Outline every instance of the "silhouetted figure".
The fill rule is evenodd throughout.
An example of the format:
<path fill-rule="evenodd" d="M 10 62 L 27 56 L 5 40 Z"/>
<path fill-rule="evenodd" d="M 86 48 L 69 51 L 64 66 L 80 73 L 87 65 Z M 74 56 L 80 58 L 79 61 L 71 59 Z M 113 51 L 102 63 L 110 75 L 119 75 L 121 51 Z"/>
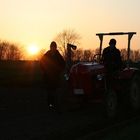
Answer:
<path fill-rule="evenodd" d="M 115 75 L 116 77 L 118 73 L 122 66 L 122 61 L 119 49 L 116 48 L 116 41 L 115 39 L 111 39 L 109 43 L 109 46 L 107 47 L 103 50 L 102 59 L 104 65 L 107 72 L 106 75 L 106 88 L 107 90 L 111 88 L 113 83 L 116 81 L 113 80 Z"/>
<path fill-rule="evenodd" d="M 64 70 L 65 66 L 65 62 L 63 58 L 57 49 L 57 45 L 56 42 L 52 41 L 50 45 L 50 50 L 46 52 L 43 56 L 40 61 L 41 67 L 43 71 L 43 75 L 45 83 L 46 89 L 47 87 L 48 99 L 48 106 L 51 107 L 56 107 L 56 90 L 60 87 L 62 76 L 62 74 Z"/>
<path fill-rule="evenodd" d="M 102 59 L 104 65 L 108 72 L 110 73 L 120 70 L 122 66 L 122 61 L 119 49 L 116 48 L 116 41 L 115 39 L 111 39 L 109 43 L 109 46 L 107 47 L 103 50 Z"/>

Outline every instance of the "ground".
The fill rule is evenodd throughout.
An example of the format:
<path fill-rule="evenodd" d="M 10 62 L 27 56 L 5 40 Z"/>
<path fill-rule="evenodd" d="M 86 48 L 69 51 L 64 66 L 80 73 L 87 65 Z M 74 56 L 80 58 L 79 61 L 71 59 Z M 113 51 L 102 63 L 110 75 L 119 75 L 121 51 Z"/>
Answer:
<path fill-rule="evenodd" d="M 95 121 L 96 120 L 99 119 L 99 115 L 95 115 L 94 110 L 90 111 L 86 109 L 79 109 L 79 106 L 75 104 L 71 104 L 67 110 L 65 107 L 64 112 L 60 113 L 62 114 L 51 111 L 51 112 L 47 110 L 47 105 L 45 95 L 46 93 L 44 89 L 36 88 L 8 88 L 10 89 L 4 88 L 0 88 L 1 98 L 1 109 L 0 107 L 1 113 L 1 139 L 36 139 L 34 138 L 41 139 L 45 138 L 50 139 L 55 139 L 57 138 L 62 139 L 66 139 L 70 138 L 79 137 L 85 133 L 81 134 L 79 134 L 83 131 L 85 131 L 84 127 L 90 127 L 91 124 L 93 124 L 93 117 Z"/>
<path fill-rule="evenodd" d="M 100 126 L 104 126 L 107 122 L 105 118 L 101 114 L 100 110 L 91 104 L 86 107 L 81 109 L 76 103 L 69 104 L 68 108 L 65 107 L 63 112 L 61 113 L 62 114 L 47 110 L 46 95 L 46 91 L 42 88 L 33 88 L 0 88 L 1 100 L 1 104 L 0 108 L 1 114 L 0 120 L 1 126 L 1 134 L 0 139 L 3 140 L 38 140 L 36 139 L 42 140 L 46 140 L 44 139 L 50 140 L 61 139 L 61 140 L 65 139 L 69 140 L 70 139 L 76 139 L 83 140 L 92 139 L 92 135 L 96 129 Z M 135 136 L 140 133 L 140 120 L 138 123 L 134 123 L 120 129 L 119 131 L 115 130 L 110 133 L 106 133 L 106 136 L 102 139 L 114 139 L 115 137 L 118 139 L 127 138 L 140 138 L 139 135 Z M 132 131 L 132 129 L 135 130 L 136 131 Z"/>
<path fill-rule="evenodd" d="M 64 140 L 69 140 L 73 139 L 84 140 L 88 140 L 93 139 L 94 133 L 98 128 L 103 127 L 111 120 L 106 120 L 102 114 L 100 107 L 97 107 L 92 103 L 81 109 L 78 104 L 73 100 L 68 99 L 63 106 L 63 110 L 61 114 L 52 111 L 48 111 L 47 104 L 47 99 L 46 92 L 42 84 L 42 77 L 38 62 L 22 61 L 13 62 L 9 61 L 1 61 L 0 64 L 0 125 L 0 140 L 59 140 L 57 139 Z M 139 139 L 140 129 L 140 121 L 131 124 L 116 131 L 116 130 L 106 134 L 103 140 L 110 139 L 133 139 Z"/>

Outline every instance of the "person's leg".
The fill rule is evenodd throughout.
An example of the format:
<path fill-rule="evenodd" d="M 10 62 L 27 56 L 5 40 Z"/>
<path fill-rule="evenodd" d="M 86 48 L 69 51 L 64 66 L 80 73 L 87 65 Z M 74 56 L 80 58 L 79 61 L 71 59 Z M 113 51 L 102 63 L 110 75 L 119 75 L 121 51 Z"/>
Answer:
<path fill-rule="evenodd" d="M 49 89 L 47 92 L 48 97 L 47 95 L 48 101 L 48 105 L 54 105 L 55 103 L 54 95 L 55 97 L 54 93 L 54 90 L 53 89 Z"/>

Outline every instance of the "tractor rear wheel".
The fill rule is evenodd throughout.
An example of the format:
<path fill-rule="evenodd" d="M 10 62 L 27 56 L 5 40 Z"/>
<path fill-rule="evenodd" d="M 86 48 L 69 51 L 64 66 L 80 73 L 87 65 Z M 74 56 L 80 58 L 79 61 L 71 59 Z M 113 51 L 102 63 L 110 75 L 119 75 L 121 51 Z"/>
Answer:
<path fill-rule="evenodd" d="M 140 107 L 140 80 L 139 75 L 135 75 L 132 79 L 130 87 L 129 96 L 129 102 L 133 110 L 138 110 Z"/>
<path fill-rule="evenodd" d="M 105 101 L 105 110 L 107 117 L 112 118 L 116 116 L 117 112 L 118 105 L 117 96 L 116 92 L 113 90 L 111 89 L 107 91 Z"/>

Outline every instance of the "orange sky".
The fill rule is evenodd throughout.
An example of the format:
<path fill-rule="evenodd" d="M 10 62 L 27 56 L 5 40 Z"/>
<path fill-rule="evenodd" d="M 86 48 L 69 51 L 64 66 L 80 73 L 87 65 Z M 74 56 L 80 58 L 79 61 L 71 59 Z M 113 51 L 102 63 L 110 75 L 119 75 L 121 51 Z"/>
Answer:
<path fill-rule="evenodd" d="M 138 49 L 140 44 L 140 19 L 139 15 L 140 11 L 140 0 L 69 0 L 71 1 L 63 0 L 0 0 L 0 39 L 17 42 L 23 44 L 26 48 L 30 43 L 38 44 L 39 47 L 47 49 L 50 43 L 57 34 L 65 29 L 74 29 L 82 37 L 81 42 L 79 47 L 83 47 L 84 49 L 93 48 L 97 48 L 99 45 L 99 41 L 95 34 L 101 32 L 114 32 L 119 31 L 123 32 L 134 31 L 138 33 L 132 40 L 132 47 Z M 126 46 L 125 39 L 127 42 L 127 37 L 122 37 L 122 39 L 117 37 L 118 41 L 118 47 Z M 107 38 L 104 44 L 106 46 L 109 39 Z"/>

